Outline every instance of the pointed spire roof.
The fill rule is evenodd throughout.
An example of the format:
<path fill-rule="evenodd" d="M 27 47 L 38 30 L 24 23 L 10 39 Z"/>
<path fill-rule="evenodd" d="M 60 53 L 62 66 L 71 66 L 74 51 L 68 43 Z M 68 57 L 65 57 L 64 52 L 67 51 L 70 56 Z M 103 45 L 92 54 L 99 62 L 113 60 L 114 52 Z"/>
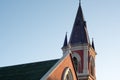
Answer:
<path fill-rule="evenodd" d="M 67 40 L 67 31 L 66 33 L 64 42 L 63 47 L 66 47 L 68 43 Z"/>
<path fill-rule="evenodd" d="M 94 41 L 92 37 L 92 47 L 95 51 Z"/>
<path fill-rule="evenodd" d="M 79 4 L 78 11 L 77 12 L 75 20 L 72 31 L 69 43 L 72 45 L 73 44 L 74 44 L 78 43 L 76 44 L 81 43 L 79 44 L 89 43 L 90 41 L 89 40 L 88 31 L 87 33 L 86 23 L 84 19 L 83 13 L 82 10 L 80 2 Z"/>

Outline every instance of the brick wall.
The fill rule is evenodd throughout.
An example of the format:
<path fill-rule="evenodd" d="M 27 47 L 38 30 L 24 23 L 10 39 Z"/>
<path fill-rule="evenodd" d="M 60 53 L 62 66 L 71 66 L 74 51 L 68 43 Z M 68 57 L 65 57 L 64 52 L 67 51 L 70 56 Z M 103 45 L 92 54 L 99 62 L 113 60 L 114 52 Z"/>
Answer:
<path fill-rule="evenodd" d="M 68 54 L 58 65 L 55 69 L 55 70 L 52 71 L 52 72 L 47 79 L 48 80 L 62 80 L 63 73 L 65 68 L 68 67 L 70 68 L 73 75 L 74 80 L 77 80 L 75 72 L 74 73 L 73 63 L 72 63 L 70 54 Z"/>

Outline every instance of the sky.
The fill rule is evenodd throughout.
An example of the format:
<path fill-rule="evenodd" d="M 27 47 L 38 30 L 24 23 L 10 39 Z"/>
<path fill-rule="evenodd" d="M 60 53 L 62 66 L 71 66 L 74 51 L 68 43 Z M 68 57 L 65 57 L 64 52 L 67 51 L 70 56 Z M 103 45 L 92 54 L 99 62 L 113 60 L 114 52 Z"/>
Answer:
<path fill-rule="evenodd" d="M 62 57 L 62 52 L 61 48 L 63 44 L 66 31 L 68 33 L 68 37 L 70 36 L 73 25 L 77 11 L 79 3 L 79 1 L 77 0 L 0 0 L 0 67 L 14 65 L 28 63 L 41 61 L 60 58 Z M 120 65 L 119 60 L 120 62 L 120 55 L 119 51 L 120 47 L 120 36 L 119 38 L 120 30 L 120 8 L 120 0 L 82 0 L 81 4 L 82 6 L 84 16 L 87 23 L 87 27 L 90 38 L 90 39 L 94 38 L 96 53 L 97 51 L 96 60 L 96 72 L 97 80 L 119 80 Z"/>

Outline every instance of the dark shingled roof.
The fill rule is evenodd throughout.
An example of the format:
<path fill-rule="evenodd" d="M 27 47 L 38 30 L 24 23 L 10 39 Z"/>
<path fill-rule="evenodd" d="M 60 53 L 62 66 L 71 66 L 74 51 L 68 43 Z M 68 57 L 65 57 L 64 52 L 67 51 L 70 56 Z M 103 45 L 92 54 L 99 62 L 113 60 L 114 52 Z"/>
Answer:
<path fill-rule="evenodd" d="M 57 60 L 52 60 L 40 62 L 31 63 L 19 65 L 13 66 L 4 67 L 0 67 L 0 80 L 39 80 L 44 76 L 47 71 L 48 73 L 48 70 L 60 59 L 55 59 Z"/>
<path fill-rule="evenodd" d="M 84 17 L 82 11 L 81 5 L 79 3 L 79 6 L 75 20 L 73 27 L 72 32 L 69 43 L 72 45 L 72 44 L 76 44 L 80 43 L 81 44 L 85 43 L 89 43 L 89 38 L 86 26 L 86 21 L 85 23 Z"/>

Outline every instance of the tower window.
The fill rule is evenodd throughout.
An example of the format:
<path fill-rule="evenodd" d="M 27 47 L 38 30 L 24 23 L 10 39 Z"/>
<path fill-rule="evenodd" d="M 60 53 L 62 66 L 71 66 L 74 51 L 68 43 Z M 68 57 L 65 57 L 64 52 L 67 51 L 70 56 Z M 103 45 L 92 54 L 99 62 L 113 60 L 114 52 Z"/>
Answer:
<path fill-rule="evenodd" d="M 76 71 L 78 71 L 78 62 L 76 57 L 73 57 L 73 61 L 75 68 Z"/>
<path fill-rule="evenodd" d="M 81 57 L 78 53 L 74 52 L 72 55 L 72 58 L 75 69 L 77 73 L 82 73 L 82 66 Z"/>

